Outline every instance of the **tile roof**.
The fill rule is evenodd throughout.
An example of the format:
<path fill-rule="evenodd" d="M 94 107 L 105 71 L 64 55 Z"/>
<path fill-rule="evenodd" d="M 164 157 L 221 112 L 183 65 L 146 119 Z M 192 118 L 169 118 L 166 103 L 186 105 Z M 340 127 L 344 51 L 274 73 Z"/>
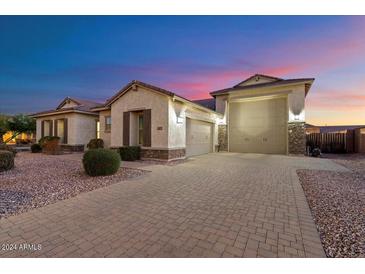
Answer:
<path fill-rule="evenodd" d="M 313 81 L 316 79 L 312 78 L 299 78 L 295 79 L 281 79 L 270 82 L 255 84 L 251 85 L 243 86 L 236 85 L 230 88 L 223 89 L 211 92 L 209 93 L 213 96 L 225 94 L 229 92 L 241 90 L 246 90 L 258 88 L 276 86 L 287 84 L 289 84 L 309 81 Z"/>
<path fill-rule="evenodd" d="M 132 81 L 126 85 L 113 96 L 109 99 L 108 99 L 104 105 L 104 107 L 108 107 L 116 100 L 126 92 L 130 89 L 129 88 L 136 84 L 137 85 L 151 89 L 159 92 L 168 96 L 174 97 L 175 96 L 180 98 L 193 104 L 195 104 L 205 108 L 209 110 L 211 110 L 215 112 L 215 108 L 213 109 L 201 103 L 197 103 L 196 101 L 190 100 L 184 97 L 173 92 L 144 82 L 138 80 L 134 80 Z M 215 100 L 213 97 L 211 100 Z"/>
<path fill-rule="evenodd" d="M 210 109 L 215 111 L 215 99 L 213 98 L 207 98 L 209 99 L 193 100 L 192 102 L 196 103 Z"/>
<path fill-rule="evenodd" d="M 96 114 L 90 109 L 97 107 L 103 106 L 103 104 L 89 100 L 75 98 L 67 97 L 58 105 L 57 109 L 53 109 L 39 112 L 29 115 L 35 117 L 44 115 L 49 114 L 56 114 L 66 112 L 80 112 L 92 114 Z M 78 105 L 70 107 L 64 108 L 61 107 L 68 101 L 66 100 L 71 100 L 78 104 Z"/>

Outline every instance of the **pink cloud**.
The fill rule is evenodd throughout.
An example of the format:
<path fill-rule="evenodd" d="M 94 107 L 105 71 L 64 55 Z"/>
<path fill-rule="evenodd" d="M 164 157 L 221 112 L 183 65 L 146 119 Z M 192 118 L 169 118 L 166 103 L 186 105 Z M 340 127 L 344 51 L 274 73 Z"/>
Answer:
<path fill-rule="evenodd" d="M 332 89 L 317 89 L 316 92 L 307 97 L 306 103 L 308 110 L 319 111 L 328 111 L 341 110 L 349 112 L 358 111 L 360 110 L 365 111 L 365 95 L 363 92 L 365 89 L 365 83 L 361 82 L 359 83 L 355 83 L 349 86 L 345 89 L 340 89 L 336 88 Z"/>
<path fill-rule="evenodd" d="M 257 71 L 250 71 L 240 68 L 228 70 L 223 68 L 220 70 L 205 70 L 199 74 L 186 75 L 183 77 L 179 77 L 179 81 L 168 81 L 165 83 L 165 87 L 191 99 L 201 99 L 210 97 L 209 92 L 219 89 L 227 88 L 231 87 L 255 73 L 262 73 L 272 75 L 281 75 L 298 70 L 296 66 L 283 66 L 285 67 L 263 68 L 258 68 Z"/>

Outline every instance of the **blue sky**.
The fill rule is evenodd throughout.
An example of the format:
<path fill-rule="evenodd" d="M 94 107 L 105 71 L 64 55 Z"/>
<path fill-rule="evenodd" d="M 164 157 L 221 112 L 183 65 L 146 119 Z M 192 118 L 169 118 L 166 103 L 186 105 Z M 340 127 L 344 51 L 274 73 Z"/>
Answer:
<path fill-rule="evenodd" d="M 208 98 L 210 91 L 231 86 L 256 73 L 262 73 L 285 78 L 315 77 L 316 81 L 307 98 L 307 121 L 317 124 L 365 124 L 365 81 L 363 76 L 365 72 L 365 17 L 352 16 L 164 16 L 0 16 L 0 113 L 29 113 L 53 108 L 66 96 L 102 101 L 111 96 L 131 80 L 138 79 L 173 91 L 191 99 Z"/>

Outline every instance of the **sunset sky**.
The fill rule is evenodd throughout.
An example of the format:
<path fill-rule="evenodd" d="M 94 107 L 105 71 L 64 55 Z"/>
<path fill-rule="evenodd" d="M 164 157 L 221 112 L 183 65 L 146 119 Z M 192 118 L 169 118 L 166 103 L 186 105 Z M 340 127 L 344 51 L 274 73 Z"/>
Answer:
<path fill-rule="evenodd" d="M 210 91 L 230 87 L 255 73 L 262 73 L 284 78 L 315 77 L 315 82 L 306 99 L 306 121 L 318 125 L 365 124 L 365 16 L 355 16 L 270 16 L 132 16 L 80 16 L 72 17 L 62 16 L 24 17 L 0 16 L 0 113 L 29 113 L 53 108 L 66 96 L 103 101 L 114 94 L 131 80 L 136 79 L 168 89 L 190 99 L 208 98 Z"/>

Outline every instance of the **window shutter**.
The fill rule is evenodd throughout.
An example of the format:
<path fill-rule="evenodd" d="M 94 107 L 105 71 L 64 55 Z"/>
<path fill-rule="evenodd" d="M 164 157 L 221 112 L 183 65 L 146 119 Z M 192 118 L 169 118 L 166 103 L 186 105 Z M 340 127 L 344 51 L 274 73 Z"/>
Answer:
<path fill-rule="evenodd" d="M 44 121 L 45 120 L 41 121 L 41 138 L 45 137 L 44 136 Z"/>
<path fill-rule="evenodd" d="M 68 120 L 66 117 L 64 120 L 64 144 L 67 144 L 68 142 Z"/>
<path fill-rule="evenodd" d="M 54 123 L 54 128 L 55 126 L 54 132 L 54 136 L 58 136 L 58 120 L 55 120 Z"/>
<path fill-rule="evenodd" d="M 144 138 L 143 136 L 144 144 L 142 144 L 146 147 L 151 147 L 151 109 L 147 109 L 143 111 L 143 118 L 144 126 L 143 130 Z"/>
<path fill-rule="evenodd" d="M 123 115 L 123 146 L 129 146 L 130 142 L 129 143 L 130 131 L 130 112 L 124 112 Z"/>
<path fill-rule="evenodd" d="M 49 120 L 49 136 L 54 136 L 53 133 L 53 120 Z"/>

